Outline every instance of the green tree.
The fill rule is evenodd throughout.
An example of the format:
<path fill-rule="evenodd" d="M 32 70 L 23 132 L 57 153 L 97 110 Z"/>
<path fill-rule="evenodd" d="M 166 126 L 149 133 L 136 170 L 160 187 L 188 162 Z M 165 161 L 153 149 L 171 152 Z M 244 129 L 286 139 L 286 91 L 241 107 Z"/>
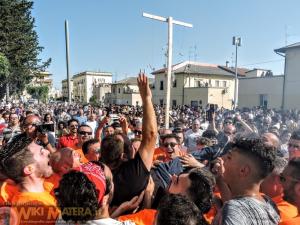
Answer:
<path fill-rule="evenodd" d="M 0 53 L 0 80 L 4 82 L 0 82 L 0 90 L 4 90 L 2 91 L 5 92 L 7 83 L 5 82 L 9 74 L 9 70 L 10 66 L 8 59 L 6 58 L 4 54 Z"/>
<path fill-rule="evenodd" d="M 33 98 L 38 99 L 39 103 L 41 101 L 46 102 L 48 96 L 49 90 L 48 86 L 29 86 L 31 87 L 27 87 L 26 89 L 29 95 L 30 94 Z"/>
<path fill-rule="evenodd" d="M 94 95 L 90 97 L 89 102 L 92 103 L 97 103 L 97 100 L 96 95 L 95 97 Z"/>
<path fill-rule="evenodd" d="M 6 57 L 10 64 L 9 76 L 5 77 L 0 77 L 0 83 L 9 83 L 10 93 L 16 93 L 20 94 L 25 88 L 37 71 L 44 71 L 49 65 L 52 59 L 49 59 L 44 62 L 38 57 L 43 48 L 44 47 L 39 46 L 37 33 L 34 29 L 34 19 L 31 15 L 31 10 L 33 6 L 33 2 L 29 0 L 0 0 L 0 50 Z M 0 98 L 3 98 L 6 89 L 0 88 Z"/>

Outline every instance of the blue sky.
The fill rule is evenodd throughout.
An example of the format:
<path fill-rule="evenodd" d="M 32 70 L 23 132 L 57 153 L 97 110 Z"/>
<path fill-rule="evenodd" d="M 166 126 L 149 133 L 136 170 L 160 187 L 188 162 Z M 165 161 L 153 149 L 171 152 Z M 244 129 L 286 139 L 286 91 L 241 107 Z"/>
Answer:
<path fill-rule="evenodd" d="M 285 45 L 286 39 L 288 44 L 300 41 L 300 1 L 296 0 L 183 0 L 34 0 L 34 7 L 32 14 L 35 18 L 36 30 L 38 34 L 40 45 L 45 48 L 39 57 L 43 59 L 52 57 L 52 63 L 48 69 L 53 75 L 55 87 L 61 88 L 61 80 L 66 78 L 66 67 L 64 25 L 65 18 L 69 21 L 70 41 L 70 71 L 72 75 L 86 70 L 112 72 L 114 81 L 129 76 L 135 76 L 140 69 L 145 69 L 148 74 L 154 69 L 160 69 L 166 61 L 164 54 L 166 50 L 167 38 L 167 23 L 152 20 L 142 17 L 142 11 L 166 17 L 171 16 L 175 19 L 194 24 L 193 28 L 174 26 L 173 53 L 173 64 L 190 59 L 190 60 L 224 65 L 226 61 L 234 63 L 234 47 L 231 43 L 232 36 L 237 35 L 243 38 L 243 46 L 239 48 L 238 59 L 238 65 L 243 67 L 272 69 L 275 74 L 283 74 L 284 64 L 282 57 L 275 54 L 273 50 Z M 261 62 L 273 61 L 268 63 Z"/>

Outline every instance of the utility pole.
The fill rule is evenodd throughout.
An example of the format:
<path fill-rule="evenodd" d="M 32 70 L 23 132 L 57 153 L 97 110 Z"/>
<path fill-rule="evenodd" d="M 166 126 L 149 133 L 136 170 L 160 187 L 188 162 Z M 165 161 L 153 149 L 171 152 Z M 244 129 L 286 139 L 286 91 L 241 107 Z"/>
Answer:
<path fill-rule="evenodd" d="M 241 46 L 242 41 L 243 40 L 239 37 L 234 36 L 233 39 L 233 40 L 232 44 L 235 45 L 236 49 L 235 60 L 235 81 L 234 98 L 234 109 L 236 109 L 238 105 L 238 81 L 237 64 L 237 52 L 238 46 Z"/>
<path fill-rule="evenodd" d="M 68 94 L 68 102 L 70 105 L 72 101 L 71 92 L 71 82 L 69 70 L 69 35 L 68 22 L 69 21 L 65 20 L 65 33 L 66 49 L 66 60 L 67 74 L 67 78 Z"/>
<path fill-rule="evenodd" d="M 168 56 L 167 75 L 167 87 L 166 91 L 165 110 L 165 128 L 168 129 L 169 127 L 169 117 L 170 99 L 171 77 L 172 69 L 172 59 L 173 33 L 173 24 L 175 24 L 183 26 L 192 28 L 194 26 L 191 24 L 175 20 L 171 17 L 166 18 L 146 13 L 143 13 L 143 16 L 152 19 L 157 20 L 168 23 L 168 53 L 167 58 Z"/>

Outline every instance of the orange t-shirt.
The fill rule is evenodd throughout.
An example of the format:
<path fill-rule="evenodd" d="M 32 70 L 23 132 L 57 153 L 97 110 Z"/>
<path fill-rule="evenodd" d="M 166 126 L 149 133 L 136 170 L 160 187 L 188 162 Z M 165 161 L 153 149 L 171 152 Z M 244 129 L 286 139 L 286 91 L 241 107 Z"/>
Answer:
<path fill-rule="evenodd" d="M 279 225 L 296 225 L 300 224 L 300 216 L 297 216 L 297 217 L 290 219 L 284 221 L 279 223 Z"/>
<path fill-rule="evenodd" d="M 122 222 L 125 221 L 129 220 L 133 222 L 137 225 L 150 225 L 154 224 L 155 217 L 157 210 L 149 209 L 144 209 L 134 214 L 130 214 L 121 216 L 117 219 Z"/>
<path fill-rule="evenodd" d="M 205 215 L 204 213 L 204 217 L 209 224 L 211 224 L 213 220 L 217 213 L 217 206 L 213 204 L 210 210 Z M 216 191 L 214 191 L 214 197 L 217 198 L 221 199 L 221 196 L 220 192 Z"/>
<path fill-rule="evenodd" d="M 293 205 L 283 200 L 282 196 L 281 195 L 273 198 L 272 199 L 277 206 L 280 213 L 281 220 L 279 221 L 283 222 L 287 220 L 291 219 L 297 216 L 298 214 L 297 208 Z"/>
<path fill-rule="evenodd" d="M 45 179 L 44 184 L 45 191 L 49 192 L 53 197 L 55 196 L 54 193 L 54 189 L 58 187 L 59 186 L 59 182 L 61 178 L 61 176 L 56 173 L 53 173 L 51 176 Z"/>
<path fill-rule="evenodd" d="M 78 153 L 80 155 L 80 159 L 81 163 L 85 163 L 89 162 L 85 157 L 81 147 L 79 148 L 71 148 Z"/>
<path fill-rule="evenodd" d="M 1 197 L 4 201 L 4 204 L 10 204 L 12 200 L 13 196 L 19 192 L 19 189 L 17 185 L 15 185 L 11 184 L 6 181 L 4 181 L 1 186 L 0 193 Z"/>
<path fill-rule="evenodd" d="M 154 161 L 158 160 L 163 162 L 167 162 L 172 160 L 171 155 L 162 148 L 160 147 L 159 147 L 155 149 L 153 157 L 153 161 Z M 185 153 L 181 151 L 179 151 L 179 156 L 182 156 L 186 154 L 187 153 Z"/>
<path fill-rule="evenodd" d="M 12 200 L 12 210 L 16 213 L 18 220 L 18 224 L 22 225 L 37 224 L 55 224 L 57 219 L 59 215 L 59 211 L 56 205 L 56 202 L 53 196 L 51 196 L 48 192 L 38 192 L 37 193 L 31 192 L 20 192 L 15 195 Z"/>

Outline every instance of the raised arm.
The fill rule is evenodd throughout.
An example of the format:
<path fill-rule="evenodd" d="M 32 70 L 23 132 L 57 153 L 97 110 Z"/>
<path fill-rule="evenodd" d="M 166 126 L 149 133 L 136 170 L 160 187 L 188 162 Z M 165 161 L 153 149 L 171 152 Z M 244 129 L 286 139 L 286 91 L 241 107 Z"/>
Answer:
<path fill-rule="evenodd" d="M 150 171 L 152 164 L 155 147 L 157 136 L 157 129 L 156 118 L 154 109 L 152 101 L 152 94 L 149 85 L 148 79 L 146 75 L 140 73 L 137 80 L 141 97 L 142 98 L 143 108 L 143 116 L 142 137 L 142 141 L 140 147 L 138 151 L 147 169 Z"/>

